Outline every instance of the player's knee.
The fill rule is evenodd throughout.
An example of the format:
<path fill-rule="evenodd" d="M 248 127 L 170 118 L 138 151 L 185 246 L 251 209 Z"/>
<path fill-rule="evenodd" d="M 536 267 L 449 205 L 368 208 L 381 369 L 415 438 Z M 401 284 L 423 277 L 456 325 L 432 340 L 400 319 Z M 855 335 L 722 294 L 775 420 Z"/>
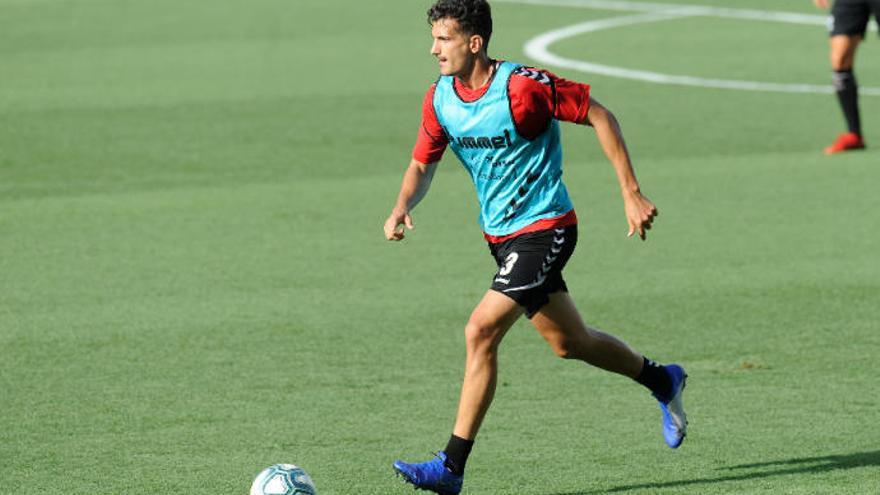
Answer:
<path fill-rule="evenodd" d="M 573 340 L 566 338 L 562 338 L 550 344 L 554 352 L 559 358 L 566 359 L 577 359 L 579 355 L 577 351 L 577 345 Z"/>
<path fill-rule="evenodd" d="M 465 325 L 465 338 L 468 349 L 473 350 L 490 350 L 496 348 L 498 344 L 498 336 L 500 332 L 496 325 L 479 321 L 472 319 Z"/>

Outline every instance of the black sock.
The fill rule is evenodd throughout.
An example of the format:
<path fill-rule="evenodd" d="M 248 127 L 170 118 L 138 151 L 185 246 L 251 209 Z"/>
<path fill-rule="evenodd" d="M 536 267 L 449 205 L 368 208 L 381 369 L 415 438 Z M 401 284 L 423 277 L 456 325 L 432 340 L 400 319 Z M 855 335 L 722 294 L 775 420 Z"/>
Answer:
<path fill-rule="evenodd" d="M 858 103 L 858 88 L 856 79 L 851 68 L 846 70 L 836 71 L 833 74 L 833 82 L 849 131 L 861 135 L 859 110 Z"/>
<path fill-rule="evenodd" d="M 468 440 L 452 435 L 445 450 L 446 456 L 445 466 L 454 474 L 459 475 L 463 475 L 468 457 L 474 444 L 474 440 Z"/>
<path fill-rule="evenodd" d="M 657 397 L 665 400 L 668 399 L 672 392 L 672 381 L 665 367 L 643 356 L 643 367 L 636 381 L 649 389 Z"/>

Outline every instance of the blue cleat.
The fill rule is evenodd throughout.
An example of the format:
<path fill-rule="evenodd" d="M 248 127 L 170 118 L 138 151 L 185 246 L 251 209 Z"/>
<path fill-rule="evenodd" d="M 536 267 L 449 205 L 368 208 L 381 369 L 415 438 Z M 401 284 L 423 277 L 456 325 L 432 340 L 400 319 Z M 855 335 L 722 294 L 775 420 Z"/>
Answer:
<path fill-rule="evenodd" d="M 437 453 L 435 458 L 427 462 L 416 464 L 411 464 L 398 460 L 394 462 L 393 467 L 395 471 L 416 488 L 431 491 L 441 495 L 456 495 L 460 493 L 463 481 L 463 476 L 453 474 L 445 465 L 446 455 L 443 451 Z"/>
<path fill-rule="evenodd" d="M 687 420 L 683 405 L 682 396 L 686 383 L 687 375 L 682 367 L 675 364 L 666 366 L 672 382 L 672 390 L 671 397 L 667 398 L 662 398 L 654 395 L 658 402 L 663 415 L 662 419 L 663 423 L 663 432 L 665 441 L 670 448 L 678 448 L 681 444 L 686 436 L 687 424 Z"/>

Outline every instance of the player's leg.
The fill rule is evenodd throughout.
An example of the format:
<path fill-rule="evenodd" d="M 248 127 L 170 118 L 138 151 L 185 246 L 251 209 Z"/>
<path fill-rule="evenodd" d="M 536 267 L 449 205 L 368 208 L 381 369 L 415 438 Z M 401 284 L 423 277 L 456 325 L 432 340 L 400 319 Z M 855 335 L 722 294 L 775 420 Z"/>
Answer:
<path fill-rule="evenodd" d="M 829 37 L 829 41 L 830 51 L 829 49 L 831 67 L 835 71 L 851 70 L 854 66 L 855 56 L 857 50 L 862 40 L 862 36 L 858 34 L 853 35 L 837 35 Z"/>
<path fill-rule="evenodd" d="M 637 353 L 626 344 L 614 336 L 589 327 L 584 322 L 567 292 L 563 291 L 549 294 L 549 301 L 532 316 L 531 322 L 558 356 L 568 359 L 577 359 L 606 370 L 630 377 L 649 389 L 658 401 L 663 415 L 663 426 L 664 438 L 670 447 L 677 448 L 685 438 L 687 422 L 682 402 L 682 394 L 687 376 L 679 365 L 662 366 Z"/>
<path fill-rule="evenodd" d="M 394 464 L 395 470 L 416 487 L 442 494 L 458 494 L 461 489 L 465 466 L 479 428 L 494 397 L 497 382 L 498 362 L 497 358 L 498 348 L 504 336 L 523 311 L 514 300 L 498 292 L 489 290 L 472 313 L 465 328 L 466 352 L 465 372 L 456 420 L 452 435 L 445 449 L 437 454 L 435 459 L 423 463 L 413 464 L 397 460 Z"/>
<path fill-rule="evenodd" d="M 856 149 L 862 149 L 865 145 L 862 137 L 861 122 L 858 101 L 858 84 L 853 70 L 857 48 L 863 39 L 870 13 L 868 5 L 862 1 L 838 0 L 832 9 L 831 26 L 831 35 L 829 41 L 830 64 L 833 71 L 833 82 L 840 106 L 845 119 L 848 131 L 840 135 L 833 144 L 825 148 L 826 155 Z"/>
<path fill-rule="evenodd" d="M 505 334 L 522 313 L 522 308 L 512 299 L 496 291 L 489 290 L 471 314 L 465 329 L 466 351 L 466 365 L 457 416 L 453 433 L 456 437 L 473 441 L 494 396 L 497 380 L 498 363 L 497 358 L 498 348 Z"/>
<path fill-rule="evenodd" d="M 637 378 L 643 367 L 643 357 L 622 341 L 611 335 L 589 327 L 584 323 L 568 292 L 557 292 L 549 295 L 549 302 L 536 312 L 531 319 L 532 323 L 558 356 L 567 359 L 578 359 L 594 366 L 632 378 Z"/>
<path fill-rule="evenodd" d="M 839 146 L 826 150 L 830 153 L 856 148 L 863 148 L 861 123 L 858 99 L 858 84 L 853 70 L 856 51 L 862 39 L 860 35 L 837 35 L 830 38 L 830 59 L 833 72 L 834 87 L 846 122 L 849 137 L 841 142 Z"/>

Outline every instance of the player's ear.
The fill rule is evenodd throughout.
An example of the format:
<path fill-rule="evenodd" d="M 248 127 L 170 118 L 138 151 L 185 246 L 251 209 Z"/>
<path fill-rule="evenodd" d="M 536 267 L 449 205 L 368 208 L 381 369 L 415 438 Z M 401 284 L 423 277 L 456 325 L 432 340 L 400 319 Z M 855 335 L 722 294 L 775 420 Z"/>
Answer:
<path fill-rule="evenodd" d="M 483 49 L 484 45 L 484 41 L 481 35 L 472 35 L 470 38 L 469 48 L 472 53 L 477 54 Z"/>

